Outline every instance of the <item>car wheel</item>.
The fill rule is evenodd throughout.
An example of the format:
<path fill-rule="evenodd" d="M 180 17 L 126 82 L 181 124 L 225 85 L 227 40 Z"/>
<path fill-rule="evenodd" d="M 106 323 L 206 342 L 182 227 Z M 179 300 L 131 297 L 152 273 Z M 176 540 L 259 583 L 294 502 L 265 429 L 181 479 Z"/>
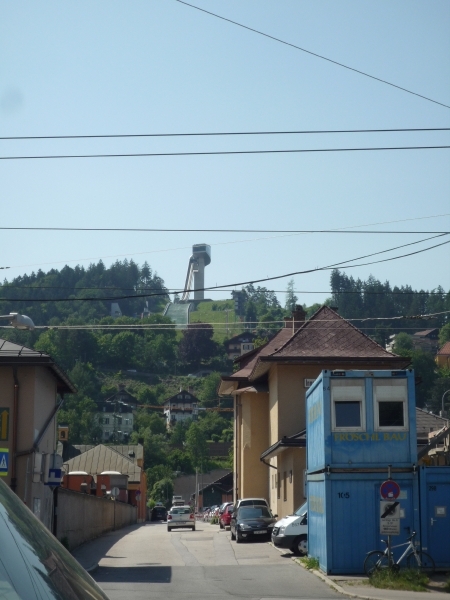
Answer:
<path fill-rule="evenodd" d="M 240 543 L 242 542 L 242 538 L 239 534 L 238 532 L 236 535 L 236 543 Z"/>
<path fill-rule="evenodd" d="M 167 527 L 167 531 L 170 532 L 171 532 L 171 527 Z"/>
<path fill-rule="evenodd" d="M 307 553 L 307 535 L 299 535 L 295 540 L 292 548 L 292 552 L 297 555 L 306 555 Z"/>
<path fill-rule="evenodd" d="M 196 529 L 194 525 L 192 528 L 192 531 L 196 531 L 194 530 Z"/>
<path fill-rule="evenodd" d="M 219 528 L 222 529 L 224 528 L 222 522 L 219 521 Z"/>
<path fill-rule="evenodd" d="M 236 538 L 235 534 L 233 534 L 233 533 L 230 528 L 231 536 L 231 540 L 235 540 Z"/>

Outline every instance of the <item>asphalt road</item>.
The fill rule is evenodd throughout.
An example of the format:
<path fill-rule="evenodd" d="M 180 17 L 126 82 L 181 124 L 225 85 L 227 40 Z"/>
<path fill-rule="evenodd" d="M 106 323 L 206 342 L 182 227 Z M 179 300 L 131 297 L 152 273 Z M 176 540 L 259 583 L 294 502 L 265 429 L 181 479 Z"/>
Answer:
<path fill-rule="evenodd" d="M 229 600 L 233 599 L 268 600 L 292 600 L 297 599 L 323 600 L 343 598 L 323 582 L 291 560 L 291 553 L 283 554 L 264 541 L 238 544 L 231 541 L 229 531 L 219 530 L 218 526 L 198 521 L 195 533 L 189 530 L 175 530 L 168 534 L 166 523 L 150 523 L 111 533 L 82 547 L 74 553 L 84 566 L 98 562 L 100 566 L 92 575 L 112 600 Z"/>

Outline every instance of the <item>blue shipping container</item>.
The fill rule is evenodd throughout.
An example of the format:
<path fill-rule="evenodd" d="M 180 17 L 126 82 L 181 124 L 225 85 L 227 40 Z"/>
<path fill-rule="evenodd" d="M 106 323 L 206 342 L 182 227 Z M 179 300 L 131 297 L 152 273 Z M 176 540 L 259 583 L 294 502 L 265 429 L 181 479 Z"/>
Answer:
<path fill-rule="evenodd" d="M 385 545 L 380 541 L 387 536 L 380 535 L 380 486 L 388 477 L 379 473 L 334 473 L 328 474 L 308 475 L 308 554 L 319 559 L 320 569 L 329 574 L 353 574 L 364 573 L 363 565 L 366 554 L 370 551 L 376 549 L 384 551 Z M 404 543 L 413 530 L 419 532 L 419 496 L 418 473 L 397 473 L 395 479 L 400 486 L 400 536 L 392 536 L 392 544 Z"/>
<path fill-rule="evenodd" d="M 416 416 L 415 404 L 414 375 L 413 370 L 393 371 L 330 371 L 324 370 L 308 391 L 306 396 L 307 444 L 307 467 L 308 473 L 318 472 L 329 467 L 353 469 L 382 466 L 390 464 L 395 468 L 411 468 L 417 461 Z"/>
<path fill-rule="evenodd" d="M 420 467 L 420 489 L 421 535 L 422 549 L 430 554 L 433 558 L 437 568 L 446 569 L 450 568 L 450 466 L 437 466 L 435 467 Z"/>

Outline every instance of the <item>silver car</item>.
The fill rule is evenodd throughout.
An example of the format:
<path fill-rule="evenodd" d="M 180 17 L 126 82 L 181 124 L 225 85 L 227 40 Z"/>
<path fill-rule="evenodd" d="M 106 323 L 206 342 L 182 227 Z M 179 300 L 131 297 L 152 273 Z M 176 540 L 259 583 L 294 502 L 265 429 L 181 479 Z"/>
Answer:
<path fill-rule="evenodd" d="M 175 528 L 190 528 L 195 532 L 195 515 L 193 511 L 190 506 L 184 505 L 186 506 L 173 506 L 170 510 L 167 516 L 167 531 L 169 532 Z"/>

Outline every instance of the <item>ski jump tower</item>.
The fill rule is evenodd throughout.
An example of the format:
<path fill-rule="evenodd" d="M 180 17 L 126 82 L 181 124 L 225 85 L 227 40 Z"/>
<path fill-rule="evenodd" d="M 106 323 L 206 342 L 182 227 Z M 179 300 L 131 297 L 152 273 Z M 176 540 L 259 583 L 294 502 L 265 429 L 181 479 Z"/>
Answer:
<path fill-rule="evenodd" d="M 166 307 L 163 314 L 174 321 L 177 329 L 185 329 L 189 323 L 189 314 L 191 310 L 195 310 L 197 303 L 203 300 L 205 296 L 204 291 L 205 284 L 204 281 L 204 268 L 211 263 L 211 246 L 204 244 L 197 244 L 192 246 L 192 254 L 189 260 L 187 274 L 183 292 L 179 301 L 174 303 L 169 302 Z M 192 301 L 189 299 L 193 289 L 194 296 Z"/>
<path fill-rule="evenodd" d="M 182 302 L 189 302 L 193 282 L 194 296 L 194 302 L 204 300 L 204 271 L 206 266 L 210 264 L 211 260 L 211 247 L 206 244 L 197 244 L 192 246 L 192 254 L 189 260 L 187 273 L 184 290 L 180 300 Z"/>

